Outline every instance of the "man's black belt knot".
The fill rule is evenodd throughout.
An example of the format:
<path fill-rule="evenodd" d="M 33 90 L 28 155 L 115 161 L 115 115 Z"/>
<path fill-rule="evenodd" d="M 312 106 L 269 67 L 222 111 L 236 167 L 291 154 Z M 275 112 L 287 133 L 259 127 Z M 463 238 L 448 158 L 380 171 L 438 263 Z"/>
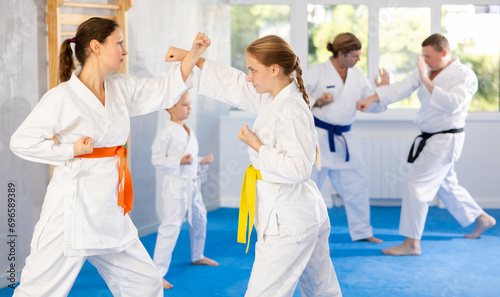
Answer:
<path fill-rule="evenodd" d="M 407 162 L 412 163 L 416 160 L 423 149 L 426 143 L 427 139 L 428 139 L 434 135 L 439 134 L 443 134 L 452 133 L 450 134 L 460 133 L 464 131 L 464 128 L 460 128 L 456 129 L 451 129 L 449 130 L 432 133 L 430 133 L 422 132 L 422 134 L 417 136 L 414 141 L 411 147 Z M 420 142 L 414 155 L 413 155 L 415 143 L 418 138 L 423 138 Z"/>

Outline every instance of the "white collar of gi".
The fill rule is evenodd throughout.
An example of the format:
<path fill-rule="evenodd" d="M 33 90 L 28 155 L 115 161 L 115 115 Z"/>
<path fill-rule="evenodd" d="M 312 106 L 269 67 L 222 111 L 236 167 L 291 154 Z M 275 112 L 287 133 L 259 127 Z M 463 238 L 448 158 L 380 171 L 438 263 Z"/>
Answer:
<path fill-rule="evenodd" d="M 300 92 L 296 84 L 295 79 L 289 84 L 289 85 L 284 88 L 273 98 L 272 103 L 273 105 L 278 104 L 284 100 L 285 100 L 290 97 L 292 97 L 294 93 L 299 92 Z"/>
<path fill-rule="evenodd" d="M 453 69 L 461 64 L 458 56 L 452 56 L 452 62 L 444 68 L 442 70 L 435 78 L 440 77 L 439 74 L 448 72 L 449 71 L 453 71 Z M 430 72 L 430 68 L 428 68 L 429 70 Z"/>
<path fill-rule="evenodd" d="M 97 109 L 101 111 L 105 108 L 104 107 L 97 97 L 83 84 L 77 76 L 80 74 L 81 70 L 82 69 L 78 69 L 73 72 L 71 77 L 69 81 L 69 83 L 71 87 L 77 94 L 80 98 L 84 99 L 85 102 L 87 102 L 93 106 Z M 106 81 L 105 82 L 105 86 L 107 90 L 107 88 Z"/>
<path fill-rule="evenodd" d="M 458 56 L 454 56 L 453 54 L 452 59 L 452 61 L 448 66 L 454 65 L 453 66 L 460 64 L 461 64 Z"/>

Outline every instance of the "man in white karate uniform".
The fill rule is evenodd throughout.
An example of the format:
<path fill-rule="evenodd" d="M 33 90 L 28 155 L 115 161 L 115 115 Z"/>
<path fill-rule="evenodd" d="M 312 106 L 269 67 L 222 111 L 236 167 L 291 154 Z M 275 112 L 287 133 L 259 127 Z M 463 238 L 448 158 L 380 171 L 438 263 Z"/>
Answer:
<path fill-rule="evenodd" d="M 355 136 L 351 129 L 351 124 L 354 123 L 357 111 L 356 106 L 356 101 L 376 93 L 362 70 L 354 65 L 360 60 L 361 48 L 361 43 L 357 37 L 351 33 L 341 33 L 336 36 L 332 43 L 328 42 L 327 49 L 332 52 L 332 56 L 326 62 L 312 66 L 305 75 L 306 87 L 311 96 L 311 105 L 317 131 L 321 156 L 321 170 L 313 169 L 311 177 L 320 190 L 327 176 L 344 203 L 350 235 L 353 241 L 362 240 L 377 243 L 382 243 L 380 239 L 373 237 L 373 229 L 370 222 L 369 186 L 364 161 Z M 389 84 L 388 73 L 384 70 L 379 72 L 382 79 L 380 83 L 376 82 L 377 86 Z M 379 104 L 373 104 L 368 112 L 378 112 L 385 111 L 385 107 L 380 108 Z"/>
<path fill-rule="evenodd" d="M 453 166 L 461 154 L 465 136 L 463 130 L 469 105 L 478 86 L 477 78 L 473 71 L 461 63 L 458 57 L 450 55 L 450 47 L 446 38 L 439 34 L 433 34 L 422 43 L 422 57 L 418 56 L 417 67 L 407 78 L 394 84 L 377 88 L 374 95 L 357 102 L 357 108 L 363 112 L 375 101 L 384 106 L 408 97 L 416 88 L 421 105 L 418 118 L 418 125 L 423 134 L 418 136 L 412 147 L 408 161 L 414 165 L 407 178 L 405 194 L 403 198 L 400 223 L 400 234 L 407 237 L 403 243 L 382 251 L 389 255 L 417 255 L 421 253 L 420 243 L 430 202 L 437 194 L 454 218 L 464 227 L 477 222 L 475 231 L 466 238 L 478 238 L 483 232 L 496 224 L 496 220 L 481 209 L 465 188 L 459 185 Z"/>

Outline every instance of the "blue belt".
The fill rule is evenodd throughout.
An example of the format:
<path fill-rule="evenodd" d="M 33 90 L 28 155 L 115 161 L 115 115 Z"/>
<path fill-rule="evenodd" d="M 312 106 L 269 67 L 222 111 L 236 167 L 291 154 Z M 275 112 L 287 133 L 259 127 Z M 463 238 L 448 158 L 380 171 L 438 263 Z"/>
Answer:
<path fill-rule="evenodd" d="M 349 160 L 349 154 L 347 142 L 345 138 L 342 134 L 344 132 L 350 131 L 351 127 L 351 125 L 344 126 L 338 125 L 333 125 L 322 121 L 314 117 L 314 122 L 316 127 L 324 129 L 328 131 L 328 135 L 330 150 L 332 152 L 336 152 L 335 148 L 334 139 L 334 135 L 339 135 L 340 137 L 341 135 L 344 140 L 346 151 L 346 157 L 345 161 L 348 162 Z"/>

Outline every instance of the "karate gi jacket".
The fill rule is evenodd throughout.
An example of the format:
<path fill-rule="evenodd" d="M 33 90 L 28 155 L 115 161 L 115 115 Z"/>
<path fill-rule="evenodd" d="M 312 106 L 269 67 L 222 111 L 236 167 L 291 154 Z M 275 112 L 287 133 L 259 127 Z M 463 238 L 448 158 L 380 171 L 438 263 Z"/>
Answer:
<path fill-rule="evenodd" d="M 137 231 L 128 214 L 124 216 L 122 207 L 118 206 L 118 157 L 94 158 L 87 159 L 74 157 L 73 145 L 80 137 L 89 136 L 94 140 L 94 148 L 119 146 L 126 143 L 130 130 L 130 117 L 144 114 L 173 106 L 187 89 L 194 84 L 192 76 L 184 83 L 181 74 L 179 65 L 175 65 L 159 79 L 139 79 L 127 74 L 118 74 L 107 76 L 104 83 L 105 89 L 105 107 L 96 97 L 78 78 L 79 70 L 75 71 L 69 81 L 60 84 L 46 93 L 11 138 L 10 146 L 12 151 L 20 157 L 27 160 L 56 166 L 45 197 L 40 218 L 35 228 L 31 246 L 36 246 L 46 224 L 57 207 L 63 207 L 65 220 L 64 228 L 65 256 L 87 256 L 108 253 L 120 252 L 135 242 L 138 236 Z M 51 140 L 54 135 L 59 140 L 57 144 Z"/>
<path fill-rule="evenodd" d="M 348 68 L 345 84 L 339 74 L 330 60 L 323 63 L 314 65 L 306 71 L 304 77 L 307 89 L 310 95 L 310 102 L 314 117 L 329 124 L 345 126 L 353 124 L 357 113 L 356 102 L 374 94 L 375 92 L 365 75 L 362 69 L 355 67 Z M 346 162 L 346 153 L 344 139 L 338 135 L 334 135 L 335 145 L 335 152 L 330 151 L 328 131 L 321 128 L 317 128 L 321 157 L 322 167 L 335 170 L 348 169 L 356 169 L 365 167 L 364 159 L 357 143 L 356 138 L 352 130 L 342 133 L 348 146 L 350 160 Z M 313 107 L 315 103 L 324 93 L 329 93 L 333 95 L 334 101 L 322 107 Z M 372 104 L 367 112 L 380 112 L 386 109 L 378 104 Z"/>
<path fill-rule="evenodd" d="M 206 60 L 200 78 L 199 93 L 227 103 L 253 114 L 257 114 L 252 130 L 263 144 L 258 152 L 248 147 L 249 158 L 254 167 L 261 172 L 262 180 L 257 180 L 256 189 L 256 204 L 255 225 L 258 235 L 279 235 L 278 222 L 287 228 L 291 237 L 295 242 L 299 242 L 318 232 L 319 228 L 328 218 L 327 210 L 321 194 L 316 185 L 310 178 L 312 167 L 315 161 L 317 136 L 312 115 L 294 81 L 286 87 L 274 98 L 269 93 L 263 94 L 258 94 L 250 83 L 246 81 L 246 75 L 242 72 L 231 67 L 217 64 L 211 61 Z"/>
<path fill-rule="evenodd" d="M 475 73 L 468 67 L 462 64 L 458 57 L 453 57 L 454 61 L 440 72 L 432 81 L 435 85 L 432 95 L 420 79 L 418 68 L 415 69 L 409 76 L 402 80 L 393 84 L 376 88 L 376 93 L 379 95 L 380 105 L 386 106 L 392 103 L 406 98 L 410 96 L 414 90 L 418 89 L 417 95 L 421 103 L 417 121 L 419 127 L 422 132 L 431 133 L 464 127 L 469 105 L 478 87 L 478 82 Z"/>
<path fill-rule="evenodd" d="M 200 190 L 200 180 L 197 173 L 202 173 L 208 170 L 208 164 L 203 165 L 199 164 L 202 158 L 198 156 L 199 146 L 194 132 L 191 128 L 189 135 L 184 127 L 172 121 L 168 120 L 160 130 L 155 139 L 152 146 L 152 155 L 151 159 L 153 166 L 161 170 L 163 174 L 162 183 L 162 197 L 165 199 L 182 199 L 186 201 L 188 210 L 187 217 L 188 222 L 192 225 L 192 211 L 194 195 L 201 195 Z M 181 158 L 187 154 L 191 154 L 194 161 L 190 164 L 180 165 Z"/>

